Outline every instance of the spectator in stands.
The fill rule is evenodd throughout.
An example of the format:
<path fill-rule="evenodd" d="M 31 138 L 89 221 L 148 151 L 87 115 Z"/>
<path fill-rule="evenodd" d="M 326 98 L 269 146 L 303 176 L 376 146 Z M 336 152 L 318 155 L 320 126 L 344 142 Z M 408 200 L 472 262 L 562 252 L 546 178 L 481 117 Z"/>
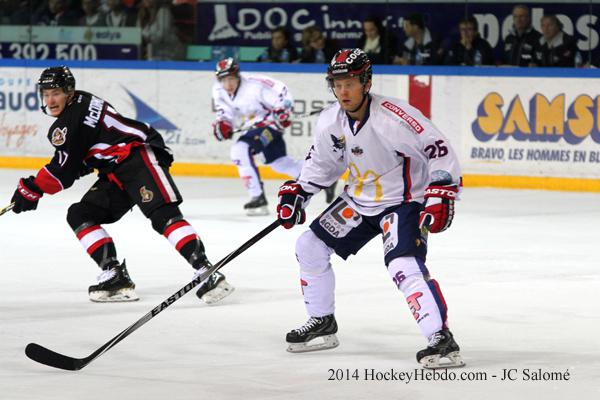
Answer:
<path fill-rule="evenodd" d="M 107 4 L 109 11 L 105 15 L 105 25 L 111 27 L 128 27 L 135 26 L 135 15 L 125 8 L 121 0 L 107 0 Z"/>
<path fill-rule="evenodd" d="M 104 13 L 100 11 L 100 0 L 82 0 L 81 4 L 84 14 L 79 21 L 79 26 L 98 27 L 106 26 L 106 17 Z"/>
<path fill-rule="evenodd" d="M 142 0 L 138 13 L 138 19 L 137 24 L 142 30 L 142 40 L 144 48 L 145 58 L 152 60 L 179 60 L 184 59 L 185 53 L 185 48 L 178 38 L 175 32 L 171 11 L 168 5 L 161 0 Z"/>
<path fill-rule="evenodd" d="M 528 7 L 524 5 L 517 5 L 513 7 L 512 15 L 513 19 L 513 26 L 509 34 L 504 41 L 504 50 L 503 63 L 507 65 L 520 66 L 529 66 L 533 60 L 533 53 L 542 35 L 534 29 L 531 24 L 531 20 L 530 11 Z"/>
<path fill-rule="evenodd" d="M 11 25 L 30 25 L 36 23 L 37 11 L 41 6 L 42 0 L 19 0 L 14 3 L 12 3 L 14 8 L 8 8 L 11 6 L 5 7 L 6 12 L 9 17 L 8 23 Z M 5 5 L 0 2 L 0 4 L 4 9 Z"/>
<path fill-rule="evenodd" d="M 478 32 L 478 25 L 477 21 L 473 16 L 469 16 L 460 21 L 459 26 L 460 40 L 454 43 L 446 56 L 445 65 L 461 65 L 470 66 L 493 65 L 495 64 L 492 47 L 485 39 L 481 38 Z"/>
<path fill-rule="evenodd" d="M 405 33 L 408 38 L 403 44 L 401 57 L 396 57 L 394 63 L 405 65 L 440 65 L 443 61 L 443 50 L 440 44 L 440 40 L 433 37 L 428 28 L 426 28 L 422 14 L 412 14 L 404 18 L 403 27 Z"/>
<path fill-rule="evenodd" d="M 357 42 L 356 47 L 360 48 L 366 53 L 373 64 L 391 64 L 397 55 L 397 41 L 394 35 L 389 32 L 384 28 L 380 19 L 375 16 L 369 16 L 364 19 L 362 26 L 363 28 L 363 33 Z"/>
<path fill-rule="evenodd" d="M 272 62 L 276 63 L 285 62 L 291 62 L 298 59 L 297 51 L 290 39 L 290 33 L 283 27 L 276 27 L 271 32 L 271 44 L 256 60 L 260 62 Z"/>
<path fill-rule="evenodd" d="M 562 30 L 563 26 L 555 15 L 544 15 L 541 19 L 541 24 L 542 36 L 536 46 L 533 55 L 531 66 L 550 67 L 574 67 L 576 57 L 578 50 L 575 37 L 569 35 Z"/>
<path fill-rule="evenodd" d="M 76 26 L 82 13 L 71 9 L 67 0 L 49 0 L 39 8 L 34 17 L 34 23 L 38 25 L 59 26 Z"/>
<path fill-rule="evenodd" d="M 320 28 L 315 24 L 304 29 L 302 33 L 302 39 L 303 47 L 299 61 L 302 63 L 328 63 L 334 56 L 338 49 L 336 44 L 331 40 L 325 38 Z"/>

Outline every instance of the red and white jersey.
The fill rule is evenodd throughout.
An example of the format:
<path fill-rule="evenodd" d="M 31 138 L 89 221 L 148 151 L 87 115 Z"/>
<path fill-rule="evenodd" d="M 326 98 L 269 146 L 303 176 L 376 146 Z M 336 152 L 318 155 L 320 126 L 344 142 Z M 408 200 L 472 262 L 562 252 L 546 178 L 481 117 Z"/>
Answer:
<path fill-rule="evenodd" d="M 217 81 L 213 86 L 212 93 L 216 114 L 216 121 L 228 121 L 237 128 L 248 129 L 262 122 L 269 122 L 272 110 L 286 110 L 291 112 L 293 105 L 293 98 L 286 85 L 282 82 L 263 75 L 249 75 L 241 73 L 240 78 L 240 83 L 236 92 L 231 96 L 224 90 L 221 83 Z"/>
<path fill-rule="evenodd" d="M 348 183 L 342 196 L 360 213 L 366 215 L 376 215 L 388 207 L 411 201 L 423 202 L 425 189 L 431 182 L 449 180 L 459 186 L 461 173 L 456 155 L 445 136 L 419 111 L 403 100 L 370 94 L 370 102 L 364 122 L 352 121 L 336 102 L 322 111 L 316 124 L 313 144 L 304 163 L 299 180 L 304 190 L 313 193 L 334 183 L 345 171 L 349 171 Z"/>

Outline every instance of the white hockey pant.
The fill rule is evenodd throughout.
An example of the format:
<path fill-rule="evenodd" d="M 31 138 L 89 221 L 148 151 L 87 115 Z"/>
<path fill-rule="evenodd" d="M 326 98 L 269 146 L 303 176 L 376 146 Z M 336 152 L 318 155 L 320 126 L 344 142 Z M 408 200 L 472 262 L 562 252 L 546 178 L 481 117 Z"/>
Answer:
<path fill-rule="evenodd" d="M 434 279 L 429 279 L 427 270 L 423 262 L 419 261 L 414 257 L 399 257 L 391 261 L 388 266 L 388 271 L 394 282 L 403 293 L 410 309 L 423 335 L 427 338 L 444 327 L 446 323 L 446 313 L 447 311 L 444 299 L 437 283 Z"/>
<path fill-rule="evenodd" d="M 300 272 L 301 284 L 305 305 L 309 316 L 315 317 L 319 317 L 335 313 L 334 312 L 335 297 L 334 293 L 335 287 L 335 278 L 333 270 L 331 266 L 330 259 L 333 250 L 329 247 L 314 234 L 312 230 L 309 230 L 300 235 L 296 243 L 296 256 L 300 266 Z"/>
<path fill-rule="evenodd" d="M 237 141 L 231 148 L 230 155 L 232 160 L 238 169 L 238 172 L 243 181 L 246 188 L 251 198 L 260 196 L 263 191 L 258 170 L 254 162 L 250 147 L 247 142 Z"/>

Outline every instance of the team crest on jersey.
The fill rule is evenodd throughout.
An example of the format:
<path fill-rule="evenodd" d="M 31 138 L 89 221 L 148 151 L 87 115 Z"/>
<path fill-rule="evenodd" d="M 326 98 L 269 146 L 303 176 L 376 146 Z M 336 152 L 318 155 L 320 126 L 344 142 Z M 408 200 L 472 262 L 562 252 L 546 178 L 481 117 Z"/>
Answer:
<path fill-rule="evenodd" d="M 344 151 L 345 149 L 346 144 L 345 141 L 345 137 L 343 136 L 338 139 L 336 136 L 332 135 L 330 135 L 333 143 L 333 151 L 336 152 L 339 150 Z"/>
<path fill-rule="evenodd" d="M 352 154 L 356 156 L 361 156 L 364 152 L 362 148 L 361 148 L 357 145 L 351 149 Z"/>
<path fill-rule="evenodd" d="M 153 192 L 145 188 L 145 186 L 143 186 L 140 188 L 140 192 L 141 198 L 143 203 L 151 202 L 153 198 L 154 195 Z"/>
<path fill-rule="evenodd" d="M 59 146 L 63 145 L 66 141 L 67 130 L 67 126 L 63 128 L 55 128 L 51 136 L 51 143 L 55 146 Z"/>

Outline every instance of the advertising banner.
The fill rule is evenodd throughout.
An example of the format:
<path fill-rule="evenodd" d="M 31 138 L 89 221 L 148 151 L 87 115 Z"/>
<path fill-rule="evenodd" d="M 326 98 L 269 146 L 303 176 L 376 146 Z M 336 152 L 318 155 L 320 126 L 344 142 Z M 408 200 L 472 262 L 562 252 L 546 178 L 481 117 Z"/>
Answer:
<path fill-rule="evenodd" d="M 426 107 L 434 123 L 447 136 L 459 155 L 464 174 L 485 175 L 600 179 L 600 95 L 595 84 L 597 78 L 560 78 L 501 76 L 419 75 L 414 76 L 387 73 L 374 75 L 373 92 L 408 100 L 420 98 L 418 107 Z M 173 149 L 177 162 L 221 164 L 231 164 L 229 152 L 232 141 L 217 142 L 212 133 L 214 114 L 211 96 L 214 74 L 209 70 L 156 70 L 73 68 L 78 88 L 89 91 L 110 102 L 121 114 L 149 123 L 161 132 L 167 144 Z M 51 157 L 53 150 L 45 136 L 54 119 L 42 113 L 35 83 L 42 68 L 5 67 L 0 69 L 0 157 Z M 311 144 L 316 116 L 304 116 L 335 101 L 321 73 L 266 72 L 258 72 L 286 82 L 294 96 L 295 120 L 285 133 L 288 153 L 296 158 L 303 158 Z"/>
<path fill-rule="evenodd" d="M 137 27 L 126 27 L 120 28 L 106 27 L 102 28 L 82 27 L 28 26 L 0 26 L 0 58 L 26 59 L 84 60 L 98 60 L 102 59 L 123 60 L 133 60 L 139 58 L 139 48 L 141 41 L 141 29 Z"/>
<path fill-rule="evenodd" d="M 321 27 L 328 37 L 336 40 L 340 47 L 354 47 L 362 32 L 362 21 L 368 16 L 378 16 L 401 43 L 405 38 L 402 28 L 404 17 L 414 13 L 423 13 L 427 25 L 433 34 L 448 42 L 458 38 L 458 22 L 467 14 L 471 14 L 477 19 L 481 36 L 491 44 L 499 58 L 503 48 L 503 39 L 507 36 L 512 25 L 512 9 L 515 3 L 428 3 L 398 2 L 390 3 L 378 1 L 358 3 L 341 3 L 295 2 L 291 3 L 251 1 L 247 2 L 233 2 L 199 1 L 197 5 L 197 43 L 208 45 L 253 46 L 268 46 L 270 42 L 270 30 L 283 25 L 290 30 L 296 43 L 300 46 L 301 33 L 304 28 L 315 24 Z M 532 25 L 540 32 L 540 19 L 545 14 L 556 14 L 564 26 L 564 31 L 578 39 L 578 46 L 581 52 L 593 51 L 595 55 L 598 48 L 600 24 L 597 15 L 588 3 L 536 3 L 531 5 Z"/>

